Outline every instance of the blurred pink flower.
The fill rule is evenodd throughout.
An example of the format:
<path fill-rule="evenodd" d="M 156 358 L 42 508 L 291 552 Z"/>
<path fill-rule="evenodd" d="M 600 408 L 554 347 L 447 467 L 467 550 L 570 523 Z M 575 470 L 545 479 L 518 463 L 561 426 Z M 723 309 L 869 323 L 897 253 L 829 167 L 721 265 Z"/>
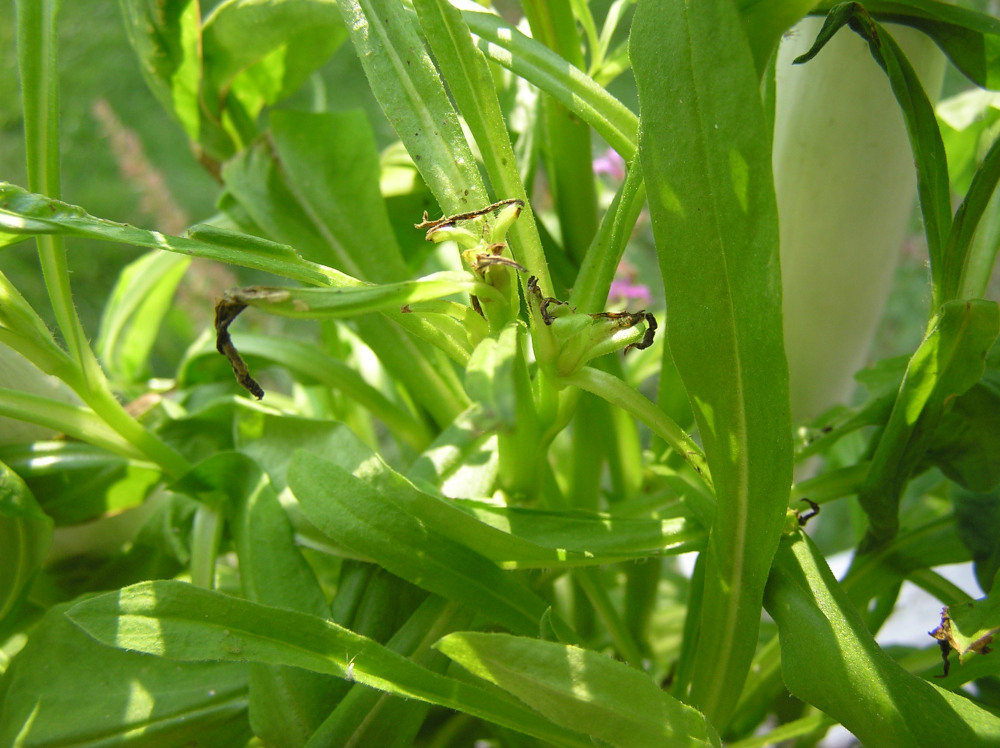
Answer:
<path fill-rule="evenodd" d="M 593 161 L 593 169 L 595 174 L 606 174 L 619 181 L 624 180 L 626 173 L 624 160 L 617 152 L 610 148 L 608 148 L 603 155 Z"/>
<path fill-rule="evenodd" d="M 623 260 L 618 266 L 615 278 L 611 284 L 609 292 L 609 302 L 627 302 L 633 300 L 640 300 L 645 306 L 651 302 L 651 294 L 647 285 L 635 282 L 637 274 L 636 269 Z"/>

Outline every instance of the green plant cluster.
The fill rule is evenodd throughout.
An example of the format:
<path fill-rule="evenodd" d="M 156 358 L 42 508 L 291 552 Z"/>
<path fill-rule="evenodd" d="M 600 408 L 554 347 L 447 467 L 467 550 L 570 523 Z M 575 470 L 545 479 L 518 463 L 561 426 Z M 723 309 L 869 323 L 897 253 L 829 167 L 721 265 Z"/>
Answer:
<path fill-rule="evenodd" d="M 56 332 L 5 275 L 0 276 L 0 617 L 0 745 L 423 746 L 714 746 L 815 745 L 838 723 L 868 746 L 1000 746 L 1000 656 L 989 652 L 1000 621 L 1000 307 L 986 295 L 1000 240 L 1000 146 L 988 92 L 1000 88 L 1000 20 L 979 11 L 933 0 L 842 2 L 723 0 L 527 0 L 500 8 L 457 0 L 224 0 L 208 10 L 194 0 L 120 1 L 124 23 L 147 84 L 218 186 L 217 215 L 180 233 L 150 230 L 97 217 L 60 199 L 58 0 L 18 0 L 16 37 L 28 184 L 0 183 L 0 250 L 10 254 L 35 243 Z M 914 351 L 859 373 L 864 395 L 802 414 L 791 352 L 788 227 L 811 216 L 783 214 L 775 156 L 782 107 L 807 105 L 782 94 L 781 38 L 807 14 L 824 20 L 796 65 L 814 66 L 846 39 L 865 44 L 866 78 L 888 86 L 903 120 L 929 258 L 930 297 L 925 335 Z M 204 330 L 165 373 L 151 358 L 182 284 L 210 262 L 234 267 L 245 285 L 225 290 L 193 325 Z M 146 249 L 114 283 L 93 341 L 79 320 L 71 281 L 78 238 Z M 937 116 L 928 85 L 896 40 L 904 26 L 930 40 L 978 89 L 979 117 Z M 651 225 L 664 299 L 643 310 L 608 307 L 638 222 Z M 924 646 L 884 649 L 875 640 L 909 580 L 948 606 Z M 351 47 L 396 142 L 380 152 L 371 114 L 339 107 L 325 61 Z M 986 599 L 975 601 L 934 567 L 971 561 Z M 594 174 L 594 154 L 608 146 L 624 163 L 608 201 Z M 831 574 L 826 554 L 856 551 L 842 580 Z M 693 574 L 678 573 L 675 556 L 696 551 Z M 821 358 L 827 345 L 819 331 L 807 358 Z"/>

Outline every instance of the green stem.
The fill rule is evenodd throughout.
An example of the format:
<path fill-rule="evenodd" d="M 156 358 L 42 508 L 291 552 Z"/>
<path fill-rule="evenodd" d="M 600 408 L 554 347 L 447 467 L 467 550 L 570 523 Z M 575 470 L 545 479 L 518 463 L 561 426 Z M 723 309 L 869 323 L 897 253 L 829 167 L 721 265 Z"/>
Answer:
<path fill-rule="evenodd" d="M 628 162 L 634 160 L 637 144 L 638 120 L 635 114 L 590 77 L 541 43 L 528 37 L 494 14 L 487 12 L 463 11 L 463 15 L 471 30 L 480 38 L 477 44 L 489 60 L 510 70 L 560 102 L 578 117 L 592 126 L 598 134 Z"/>
<path fill-rule="evenodd" d="M 833 470 L 792 485 L 790 499 L 795 502 L 806 497 L 819 505 L 841 497 L 857 494 L 861 487 L 870 466 L 870 462 L 866 461 L 857 464 Z"/>
<path fill-rule="evenodd" d="M 585 593 L 604 624 L 619 653 L 631 666 L 643 671 L 642 656 L 637 644 L 609 598 L 600 578 L 598 569 L 593 567 L 582 567 L 573 571 L 573 576 Z"/>
<path fill-rule="evenodd" d="M 59 4 L 58 0 L 17 1 L 17 43 L 25 137 L 26 163 L 30 190 L 58 199 L 60 192 L 58 119 L 59 111 L 56 20 Z M 89 359 L 93 358 L 73 304 L 64 246 L 61 237 L 40 234 L 36 239 L 43 276 L 56 320 L 72 356 L 88 377 L 94 374 Z"/>
<path fill-rule="evenodd" d="M 0 415 L 29 423 L 37 424 L 134 460 L 145 460 L 146 456 L 135 445 L 124 439 L 86 407 L 53 400 L 37 395 L 0 387 Z"/>
<path fill-rule="evenodd" d="M 196 511 L 192 531 L 190 570 L 193 584 L 208 589 L 214 589 L 215 567 L 224 521 L 219 506 L 202 503 Z"/>
<path fill-rule="evenodd" d="M 602 221 L 597 234 L 587 251 L 580 268 L 569 302 L 583 312 L 594 313 L 603 311 L 617 267 L 645 202 L 646 193 L 640 164 L 637 158 L 629 168 L 624 181 Z"/>
<path fill-rule="evenodd" d="M 679 454 L 703 479 L 710 486 L 712 485 L 708 465 L 702 451 L 692 438 L 650 401 L 619 378 L 591 367 L 583 367 L 579 371 L 558 380 L 561 385 L 571 385 L 592 393 L 627 411 L 647 426 Z"/>
<path fill-rule="evenodd" d="M 101 382 L 91 383 L 89 388 L 81 388 L 76 390 L 81 399 L 111 428 L 143 453 L 146 458 L 153 461 L 166 473 L 176 478 L 181 476 L 191 468 L 190 463 L 178 452 L 153 434 L 132 417 L 110 391 L 102 373 Z"/>
<path fill-rule="evenodd" d="M 557 100 L 550 98 L 544 102 L 544 116 L 547 138 L 549 177 L 556 210 L 561 225 L 563 248 L 576 264 L 581 263 L 597 229 L 597 211 L 596 188 L 592 165 L 590 131 L 589 126 L 580 120 Z M 529 0 L 523 3 L 524 11 L 535 38 L 558 53 L 572 65 L 580 70 L 585 66 L 574 17 L 568 0 L 550 0 L 543 2 Z"/>
<path fill-rule="evenodd" d="M 817 734 L 835 724 L 835 720 L 822 712 L 817 711 L 805 717 L 786 723 L 763 735 L 754 737 L 728 744 L 729 748 L 765 748 L 785 741 L 815 733 Z"/>
<path fill-rule="evenodd" d="M 580 398 L 574 413 L 572 455 L 569 474 L 569 485 L 567 493 L 571 505 L 578 510 L 600 511 L 601 477 L 607 451 L 608 406 L 606 402 L 592 396 L 585 396 Z"/>
<path fill-rule="evenodd" d="M 972 602 L 973 598 L 959 587 L 935 571 L 926 568 L 912 571 L 905 578 L 947 606 L 962 603 Z"/>
<path fill-rule="evenodd" d="M 58 74 L 56 60 L 56 18 L 59 4 L 57 0 L 23 1 L 17 3 L 17 30 L 29 189 L 58 200 L 59 192 Z M 74 305 L 64 244 L 60 236 L 38 235 L 36 239 L 43 276 L 56 320 L 71 355 L 79 368 L 80 380 L 67 382 L 104 422 L 169 473 L 179 475 L 187 470 L 186 460 L 143 428 L 127 414 L 111 393 L 107 380 L 90 346 Z"/>

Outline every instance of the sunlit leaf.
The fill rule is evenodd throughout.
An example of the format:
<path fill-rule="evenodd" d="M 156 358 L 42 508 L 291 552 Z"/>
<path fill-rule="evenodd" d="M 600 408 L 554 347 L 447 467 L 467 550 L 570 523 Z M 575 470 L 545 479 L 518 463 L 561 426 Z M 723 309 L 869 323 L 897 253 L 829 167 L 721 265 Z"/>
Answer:
<path fill-rule="evenodd" d="M 665 693 L 645 674 L 597 652 L 561 644 L 501 634 L 462 632 L 445 636 L 436 646 L 451 658 L 476 675 L 500 686 L 555 722 L 568 728 L 585 732 L 603 743 L 621 748 L 641 748 L 659 746 L 721 746 L 719 738 L 704 716 Z"/>

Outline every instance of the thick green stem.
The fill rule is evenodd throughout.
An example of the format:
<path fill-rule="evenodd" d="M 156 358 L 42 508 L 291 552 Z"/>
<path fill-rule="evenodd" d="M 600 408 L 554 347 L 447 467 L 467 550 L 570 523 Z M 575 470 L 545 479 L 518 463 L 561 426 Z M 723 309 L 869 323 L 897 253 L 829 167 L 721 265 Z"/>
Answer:
<path fill-rule="evenodd" d="M 576 264 L 581 263 L 597 229 L 596 188 L 593 172 L 589 126 L 574 115 L 559 102 L 550 98 L 544 103 L 544 119 L 547 136 L 549 179 L 562 232 L 563 247 Z M 524 11 L 535 38 L 557 52 L 576 68 L 583 69 L 584 62 L 574 16 L 568 0 L 541 2 L 530 0 L 524 3 Z"/>

